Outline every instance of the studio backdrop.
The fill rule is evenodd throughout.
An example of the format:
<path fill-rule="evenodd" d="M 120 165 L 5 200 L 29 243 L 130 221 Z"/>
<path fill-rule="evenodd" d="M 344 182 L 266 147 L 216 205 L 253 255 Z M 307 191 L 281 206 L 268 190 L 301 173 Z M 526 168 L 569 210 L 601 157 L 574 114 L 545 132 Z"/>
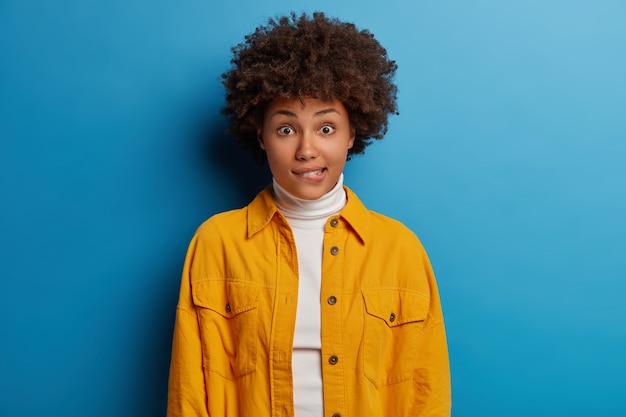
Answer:
<path fill-rule="evenodd" d="M 230 49 L 271 16 L 320 10 L 373 32 L 398 64 L 399 114 L 391 118 L 387 136 L 347 163 L 344 180 L 370 208 L 401 220 L 421 238 L 437 275 L 446 322 L 452 373 L 454 417 L 626 417 L 626 52 L 626 4 L 622 1 L 545 1 L 448 0 L 330 1 L 174 0 L 44 1 L 0 0 L 0 415 L 8 417 L 141 417 L 164 416 L 173 323 L 183 260 L 188 243 L 199 224 L 214 213 L 243 206 L 271 180 L 267 167 L 260 167 L 226 135 L 220 74 L 229 68 Z"/>

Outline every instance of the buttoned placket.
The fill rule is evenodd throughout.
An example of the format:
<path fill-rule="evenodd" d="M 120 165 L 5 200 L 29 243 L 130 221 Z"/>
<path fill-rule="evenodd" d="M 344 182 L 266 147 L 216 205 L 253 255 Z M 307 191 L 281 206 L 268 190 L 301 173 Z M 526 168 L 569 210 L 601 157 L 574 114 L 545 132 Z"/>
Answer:
<path fill-rule="evenodd" d="M 346 229 L 341 227 L 342 220 L 338 217 L 332 217 L 326 223 L 324 238 L 324 251 L 322 261 L 322 299 L 327 301 L 322 305 L 321 329 L 322 337 L 322 368 L 324 383 L 324 408 L 328 417 L 338 417 L 346 414 L 345 379 L 344 361 L 342 361 L 342 353 L 343 339 L 341 295 L 344 256 L 342 246 L 345 235 Z"/>
<path fill-rule="evenodd" d="M 294 236 L 287 222 L 280 214 L 276 214 L 275 225 L 278 229 L 277 237 L 278 243 L 277 262 L 279 266 L 276 279 L 276 292 L 277 302 L 274 310 L 271 340 L 270 345 L 271 352 L 270 379 L 274 381 L 290 381 L 286 384 L 282 383 L 273 383 L 271 388 L 272 402 L 272 417 L 285 417 L 293 415 L 293 390 L 291 368 L 293 342 L 298 292 L 298 279 L 297 254 Z"/>

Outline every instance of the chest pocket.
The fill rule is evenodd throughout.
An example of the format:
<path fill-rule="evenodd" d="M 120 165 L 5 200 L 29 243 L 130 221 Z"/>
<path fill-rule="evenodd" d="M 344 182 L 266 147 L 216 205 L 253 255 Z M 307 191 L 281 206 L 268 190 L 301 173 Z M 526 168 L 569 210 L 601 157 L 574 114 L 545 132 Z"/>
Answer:
<path fill-rule="evenodd" d="M 208 371 L 216 373 L 228 379 L 235 379 L 255 371 L 256 365 L 258 338 L 258 305 L 259 287 L 250 284 L 220 280 L 214 281 L 203 281 L 193 284 L 192 288 L 193 302 L 197 306 L 203 351 L 203 365 Z"/>
<path fill-rule="evenodd" d="M 409 380 L 413 373 L 419 344 L 423 329 L 423 325 L 429 309 L 429 297 L 423 294 L 400 289 L 362 290 L 365 306 L 363 367 L 365 376 L 377 386 L 382 386 Z"/>

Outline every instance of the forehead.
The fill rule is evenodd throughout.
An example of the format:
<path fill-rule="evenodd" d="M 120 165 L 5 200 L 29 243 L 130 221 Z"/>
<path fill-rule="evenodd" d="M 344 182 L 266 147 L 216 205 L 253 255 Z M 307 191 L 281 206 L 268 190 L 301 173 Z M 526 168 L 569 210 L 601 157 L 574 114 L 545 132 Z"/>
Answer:
<path fill-rule="evenodd" d="M 331 100 L 323 100 L 311 97 L 293 98 L 277 97 L 268 104 L 265 109 L 265 119 L 271 118 L 277 115 L 283 115 L 295 117 L 318 116 L 325 114 L 334 113 L 347 117 L 347 112 L 344 106 L 340 101 L 335 99 Z"/>

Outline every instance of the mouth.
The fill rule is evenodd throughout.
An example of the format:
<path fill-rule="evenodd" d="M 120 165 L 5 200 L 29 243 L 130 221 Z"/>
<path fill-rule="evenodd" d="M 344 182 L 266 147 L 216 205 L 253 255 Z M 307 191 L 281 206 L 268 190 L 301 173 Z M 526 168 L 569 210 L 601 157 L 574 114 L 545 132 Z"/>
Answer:
<path fill-rule="evenodd" d="M 326 170 L 326 168 L 321 168 L 317 169 L 309 170 L 296 171 L 295 174 L 301 177 L 305 178 L 318 176 L 323 174 Z"/>

